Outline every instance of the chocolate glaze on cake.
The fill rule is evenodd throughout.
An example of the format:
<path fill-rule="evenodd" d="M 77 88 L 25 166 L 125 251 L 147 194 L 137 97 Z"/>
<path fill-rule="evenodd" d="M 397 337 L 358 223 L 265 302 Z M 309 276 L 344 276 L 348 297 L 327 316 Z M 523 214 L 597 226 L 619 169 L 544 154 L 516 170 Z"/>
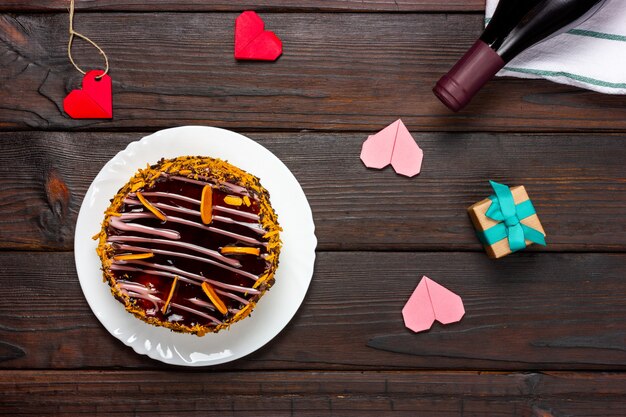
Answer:
<path fill-rule="evenodd" d="M 146 322 L 175 330 L 199 335 L 220 330 L 247 316 L 263 293 L 272 286 L 280 249 L 279 230 L 276 215 L 269 202 L 269 195 L 257 178 L 221 160 L 203 157 L 180 157 L 175 159 L 165 160 L 139 171 L 116 195 L 106 213 L 99 239 L 98 252 L 102 260 L 104 275 L 114 296 L 125 305 L 127 310 Z"/>

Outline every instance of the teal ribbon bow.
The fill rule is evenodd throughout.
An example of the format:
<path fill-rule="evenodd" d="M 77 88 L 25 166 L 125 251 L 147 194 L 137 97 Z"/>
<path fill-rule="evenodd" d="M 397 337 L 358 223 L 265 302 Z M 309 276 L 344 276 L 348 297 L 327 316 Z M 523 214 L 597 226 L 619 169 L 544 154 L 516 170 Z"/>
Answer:
<path fill-rule="evenodd" d="M 520 221 L 536 213 L 535 209 L 531 201 L 527 200 L 521 203 L 516 205 L 509 187 L 505 185 L 490 181 L 490 183 L 495 193 L 489 197 L 492 202 L 486 213 L 486 216 L 500 223 L 484 231 L 478 233 L 480 241 L 484 244 L 491 245 L 503 239 L 508 238 L 509 248 L 513 252 L 526 248 L 526 240 L 545 246 L 546 244 L 544 235 L 537 230 L 523 224 Z"/>

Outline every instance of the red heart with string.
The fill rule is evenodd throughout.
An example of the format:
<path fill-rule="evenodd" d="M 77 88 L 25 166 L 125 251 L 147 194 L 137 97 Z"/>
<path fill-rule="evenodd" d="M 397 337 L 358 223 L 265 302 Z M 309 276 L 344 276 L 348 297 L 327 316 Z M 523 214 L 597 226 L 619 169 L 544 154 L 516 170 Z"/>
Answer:
<path fill-rule="evenodd" d="M 110 77 L 106 74 L 101 76 L 105 72 L 100 70 L 93 70 L 87 72 L 83 78 L 82 89 L 78 90 L 72 90 L 65 98 L 63 102 L 63 106 L 66 113 L 71 117 L 75 119 L 108 119 L 112 118 L 112 82 Z"/>
<path fill-rule="evenodd" d="M 237 60 L 256 60 L 275 61 L 282 53 L 282 42 L 273 32 L 265 30 L 265 25 L 262 19 L 253 11 L 246 11 L 237 17 L 235 24 L 235 40 L 234 55 Z"/>

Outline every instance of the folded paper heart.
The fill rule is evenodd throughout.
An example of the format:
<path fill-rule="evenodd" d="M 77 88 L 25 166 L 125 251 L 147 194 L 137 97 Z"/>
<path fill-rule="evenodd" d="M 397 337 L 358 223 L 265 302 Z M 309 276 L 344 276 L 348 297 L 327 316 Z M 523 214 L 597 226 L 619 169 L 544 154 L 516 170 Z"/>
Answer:
<path fill-rule="evenodd" d="M 367 140 L 363 143 L 360 158 L 367 167 L 372 168 L 381 169 L 391 164 L 396 173 L 410 177 L 417 175 L 420 172 L 423 158 L 423 151 L 419 147 L 402 121 L 399 119 L 374 135 L 369 136 Z"/>
<path fill-rule="evenodd" d="M 112 85 L 111 78 L 106 74 L 98 79 L 97 77 L 105 73 L 100 70 L 87 71 L 83 78 L 81 90 L 72 90 L 65 98 L 63 102 L 64 111 L 71 117 L 75 119 L 105 119 L 112 118 Z"/>
<path fill-rule="evenodd" d="M 258 60 L 275 61 L 282 53 L 282 41 L 272 32 L 264 30 L 265 25 L 262 19 L 253 11 L 246 11 L 237 17 L 235 24 L 235 40 L 234 55 L 237 60 Z"/>
<path fill-rule="evenodd" d="M 460 321 L 465 313 L 464 306 L 461 297 L 427 277 L 423 275 L 422 279 L 405 305 L 402 311 L 405 326 L 415 332 L 420 332 L 430 329 L 434 322 L 436 320 L 443 324 L 448 324 Z"/>

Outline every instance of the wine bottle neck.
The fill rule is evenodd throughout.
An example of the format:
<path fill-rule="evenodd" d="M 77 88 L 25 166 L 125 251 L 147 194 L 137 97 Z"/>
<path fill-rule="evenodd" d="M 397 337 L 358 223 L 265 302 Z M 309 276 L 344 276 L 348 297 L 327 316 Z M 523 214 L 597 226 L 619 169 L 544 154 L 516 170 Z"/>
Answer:
<path fill-rule="evenodd" d="M 452 110 L 457 111 L 464 107 L 472 98 L 505 64 L 501 57 L 489 46 L 479 39 L 456 64 L 450 71 L 439 80 L 433 90 L 434 94 L 445 104 Z"/>

